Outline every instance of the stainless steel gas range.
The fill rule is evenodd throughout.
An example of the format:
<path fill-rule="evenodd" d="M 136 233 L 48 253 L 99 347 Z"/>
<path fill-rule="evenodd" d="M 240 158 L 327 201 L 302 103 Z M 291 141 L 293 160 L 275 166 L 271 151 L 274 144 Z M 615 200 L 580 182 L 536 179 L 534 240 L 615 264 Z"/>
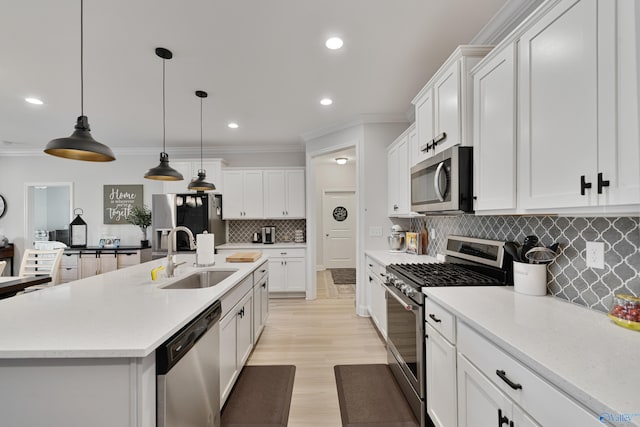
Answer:
<path fill-rule="evenodd" d="M 504 242 L 457 236 L 448 236 L 444 263 L 400 264 L 392 264 L 386 267 L 386 287 L 388 292 L 387 305 L 388 363 L 397 381 L 404 393 L 422 427 L 433 425 L 426 413 L 426 372 L 424 318 L 424 296 L 421 288 L 436 286 L 488 286 L 505 285 L 511 283 L 510 259 L 504 252 Z"/>

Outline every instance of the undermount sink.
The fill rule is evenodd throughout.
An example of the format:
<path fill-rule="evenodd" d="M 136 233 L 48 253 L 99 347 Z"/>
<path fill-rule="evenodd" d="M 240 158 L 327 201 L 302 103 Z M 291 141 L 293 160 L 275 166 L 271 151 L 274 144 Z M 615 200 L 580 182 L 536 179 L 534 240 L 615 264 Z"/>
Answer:
<path fill-rule="evenodd" d="M 218 284 L 236 272 L 238 269 L 229 269 L 225 270 L 206 270 L 193 273 L 170 284 L 161 288 L 165 289 L 191 289 L 206 288 L 214 286 Z"/>

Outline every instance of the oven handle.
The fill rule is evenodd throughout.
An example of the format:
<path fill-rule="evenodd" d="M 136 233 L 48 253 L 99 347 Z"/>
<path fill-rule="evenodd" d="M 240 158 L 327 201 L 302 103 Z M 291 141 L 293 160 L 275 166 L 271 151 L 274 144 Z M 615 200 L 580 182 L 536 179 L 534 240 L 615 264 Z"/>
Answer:
<path fill-rule="evenodd" d="M 413 306 L 415 305 L 408 304 L 405 302 L 399 297 L 390 289 L 389 290 L 389 294 L 395 298 L 407 311 L 413 311 L 417 309 L 419 307 Z"/>

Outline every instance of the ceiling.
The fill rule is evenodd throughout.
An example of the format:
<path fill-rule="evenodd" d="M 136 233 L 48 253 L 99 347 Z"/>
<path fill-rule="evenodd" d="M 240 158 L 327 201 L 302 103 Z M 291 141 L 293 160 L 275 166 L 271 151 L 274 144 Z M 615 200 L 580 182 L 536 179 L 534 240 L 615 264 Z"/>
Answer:
<path fill-rule="evenodd" d="M 210 94 L 204 101 L 204 135 L 205 151 L 222 147 L 301 149 L 303 135 L 368 116 L 406 120 L 414 96 L 458 44 L 468 44 L 507 0 L 190 0 L 186 2 L 171 0 L 84 0 L 84 113 L 88 116 L 94 138 L 112 148 L 116 154 L 138 150 L 159 150 L 162 146 L 162 60 L 153 53 L 156 47 L 169 48 L 175 56 L 166 63 L 166 151 L 200 148 L 200 103 L 193 91 L 204 90 Z M 80 0 L 0 0 L 0 142 L 0 148 L 42 149 L 49 140 L 70 135 L 80 110 Z M 336 34 L 344 39 L 344 47 L 336 52 L 324 48 L 325 39 Z M 23 101 L 26 96 L 41 98 L 45 104 L 37 107 Z M 320 106 L 319 100 L 327 95 L 335 101 L 330 107 Z M 240 127 L 234 130 L 226 126 L 229 121 L 236 121 Z"/>

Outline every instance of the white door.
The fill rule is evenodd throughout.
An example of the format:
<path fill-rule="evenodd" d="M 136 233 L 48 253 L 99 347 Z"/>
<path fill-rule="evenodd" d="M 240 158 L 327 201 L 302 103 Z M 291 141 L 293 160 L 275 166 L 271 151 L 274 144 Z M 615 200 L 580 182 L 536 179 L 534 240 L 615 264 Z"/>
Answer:
<path fill-rule="evenodd" d="M 355 259 L 355 248 L 356 242 L 355 235 L 356 219 L 355 202 L 355 191 L 326 191 L 322 194 L 324 243 L 323 245 L 324 263 L 325 268 L 355 268 L 356 264 Z"/>

